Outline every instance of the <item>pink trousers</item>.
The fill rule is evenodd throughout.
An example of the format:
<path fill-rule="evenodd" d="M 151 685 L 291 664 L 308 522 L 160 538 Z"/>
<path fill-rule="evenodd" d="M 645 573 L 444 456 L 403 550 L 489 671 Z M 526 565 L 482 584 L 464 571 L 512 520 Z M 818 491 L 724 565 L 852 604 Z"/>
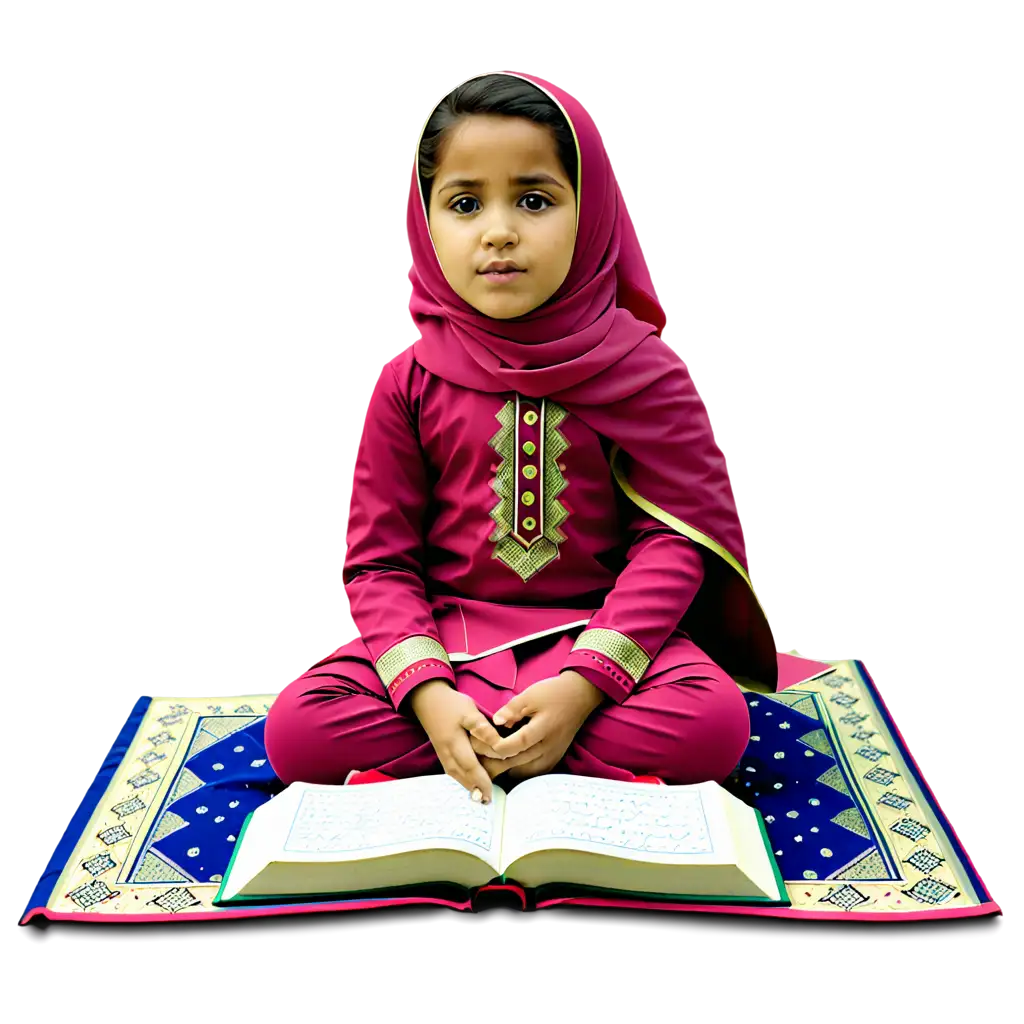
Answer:
<path fill-rule="evenodd" d="M 587 718 L 559 763 L 550 770 L 630 781 L 637 775 L 656 775 L 672 785 L 725 780 L 738 763 L 749 741 L 750 725 L 746 702 L 734 680 L 685 635 L 672 635 L 631 694 L 620 705 L 607 698 Z M 361 640 L 357 638 L 317 663 L 283 690 L 270 708 L 265 727 L 266 752 L 272 768 L 284 782 L 342 784 L 351 770 L 377 770 L 397 778 L 443 772 L 429 739 L 405 700 L 400 712 L 394 708 Z M 496 685 L 474 670 L 472 662 L 454 664 L 458 691 L 469 694 L 488 719 L 515 694 L 534 682 L 557 674 L 573 643 L 572 635 L 560 634 L 522 643 L 514 649 L 518 668 L 513 686 Z M 496 781 L 507 790 L 516 780 L 500 775 Z"/>

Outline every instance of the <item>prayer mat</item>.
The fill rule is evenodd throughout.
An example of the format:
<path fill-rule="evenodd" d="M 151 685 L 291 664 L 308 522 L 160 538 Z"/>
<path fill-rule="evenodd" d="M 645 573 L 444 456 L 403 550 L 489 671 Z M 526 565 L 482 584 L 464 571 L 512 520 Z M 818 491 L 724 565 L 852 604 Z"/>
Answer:
<path fill-rule="evenodd" d="M 791 908 L 672 903 L 585 895 L 529 902 L 518 885 L 485 885 L 468 899 L 452 899 L 424 887 L 424 894 L 220 908 L 211 905 L 247 814 L 284 788 L 267 761 L 263 740 L 264 722 L 275 695 L 207 698 L 139 698 L 52 856 L 20 921 L 171 922 L 377 908 L 407 904 L 433 904 L 475 912 L 513 894 L 522 910 L 579 905 L 776 916 L 808 920 L 901 921 L 1001 914 L 912 758 L 862 661 L 817 662 L 793 653 L 779 654 L 781 691 L 767 695 L 743 689 L 751 717 L 751 741 L 725 788 L 760 811 L 792 904 Z"/>

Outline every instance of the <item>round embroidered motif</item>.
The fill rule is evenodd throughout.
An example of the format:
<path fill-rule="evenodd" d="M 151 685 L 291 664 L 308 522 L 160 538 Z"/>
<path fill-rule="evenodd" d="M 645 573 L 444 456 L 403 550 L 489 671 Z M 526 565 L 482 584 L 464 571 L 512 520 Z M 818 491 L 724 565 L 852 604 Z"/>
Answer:
<path fill-rule="evenodd" d="M 523 450 L 528 456 L 532 456 L 536 451 L 536 444 L 532 441 L 526 441 L 522 446 Z"/>
<path fill-rule="evenodd" d="M 531 492 L 524 492 L 521 499 L 523 504 L 528 506 L 533 504 L 535 500 L 535 495 Z"/>
<path fill-rule="evenodd" d="M 529 410 L 524 414 L 523 419 L 526 424 L 531 426 L 537 423 L 539 416 L 534 410 Z"/>
<path fill-rule="evenodd" d="M 536 527 L 536 520 L 531 517 L 527 517 L 522 521 L 522 525 L 525 530 L 530 531 L 534 530 Z"/>
<path fill-rule="evenodd" d="M 523 476 L 529 479 L 534 479 L 537 475 L 538 471 L 536 466 L 528 465 L 523 468 Z"/>

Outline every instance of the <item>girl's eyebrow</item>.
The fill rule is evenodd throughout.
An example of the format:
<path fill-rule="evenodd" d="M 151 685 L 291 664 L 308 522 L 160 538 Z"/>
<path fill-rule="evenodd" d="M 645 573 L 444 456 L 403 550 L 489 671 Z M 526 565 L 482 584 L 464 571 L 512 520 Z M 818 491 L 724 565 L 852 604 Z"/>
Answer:
<path fill-rule="evenodd" d="M 531 175 L 524 175 L 509 179 L 510 184 L 523 185 L 550 184 L 560 189 L 566 188 L 558 180 L 544 173 L 539 173 Z M 438 192 L 442 192 L 454 187 L 467 188 L 479 188 L 485 184 L 484 179 L 451 179 Z"/>

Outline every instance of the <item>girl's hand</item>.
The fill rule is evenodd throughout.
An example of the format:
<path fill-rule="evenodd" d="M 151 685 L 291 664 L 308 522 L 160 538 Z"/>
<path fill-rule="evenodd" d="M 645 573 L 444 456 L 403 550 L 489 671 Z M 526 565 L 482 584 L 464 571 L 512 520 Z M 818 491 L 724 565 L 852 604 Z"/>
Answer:
<path fill-rule="evenodd" d="M 491 776 L 480 763 L 471 744 L 471 737 L 489 749 L 501 739 L 497 731 L 467 694 L 460 693 L 445 680 L 437 679 L 419 684 L 409 696 L 412 710 L 427 734 L 445 772 L 459 782 L 470 792 L 479 791 L 483 803 L 489 803 L 492 798 Z"/>
<path fill-rule="evenodd" d="M 559 763 L 580 728 L 589 715 L 604 699 L 604 693 L 578 672 L 566 671 L 557 676 L 538 681 L 515 696 L 496 712 L 493 718 L 496 725 L 512 725 L 524 718 L 529 719 L 520 729 L 496 742 L 473 743 L 474 749 L 481 755 L 480 762 L 489 774 L 496 775 L 508 771 L 511 778 L 520 779 L 545 773 Z"/>

